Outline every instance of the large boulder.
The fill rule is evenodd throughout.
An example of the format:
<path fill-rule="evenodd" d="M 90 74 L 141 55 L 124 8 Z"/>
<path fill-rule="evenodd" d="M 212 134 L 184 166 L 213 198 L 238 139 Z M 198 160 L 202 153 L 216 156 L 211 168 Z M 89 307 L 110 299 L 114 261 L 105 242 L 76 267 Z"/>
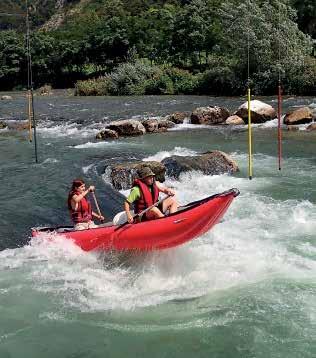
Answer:
<path fill-rule="evenodd" d="M 308 107 L 303 107 L 296 110 L 290 112 L 285 115 L 284 119 L 284 123 L 288 125 L 294 125 L 308 123 L 312 122 L 313 118 L 313 114 L 310 108 Z"/>
<path fill-rule="evenodd" d="M 191 123 L 194 124 L 201 124 L 214 125 L 222 123 L 230 116 L 229 111 L 225 108 L 220 107 L 216 106 L 211 106 L 207 107 L 200 107 L 195 109 L 191 115 Z"/>
<path fill-rule="evenodd" d="M 276 118 L 277 114 L 274 108 L 270 105 L 258 100 L 252 100 L 251 102 L 250 100 L 250 105 L 251 119 L 252 123 L 263 123 L 272 119 Z M 240 117 L 246 122 L 248 121 L 248 102 L 243 103 L 238 109 L 235 114 L 236 115 Z"/>
<path fill-rule="evenodd" d="M 231 115 L 233 116 L 228 117 L 225 122 L 225 124 L 230 125 L 243 125 L 245 124 L 244 120 L 240 117 L 236 115 Z"/>
<path fill-rule="evenodd" d="M 185 121 L 184 120 L 190 117 L 190 114 L 187 112 L 176 112 L 172 114 L 167 116 L 166 119 L 176 124 L 181 124 Z"/>
<path fill-rule="evenodd" d="M 151 168 L 151 170 L 155 173 L 157 181 L 164 182 L 165 180 L 165 173 L 166 169 L 162 163 L 155 161 L 148 161 L 144 162 L 122 163 L 106 167 L 106 172 L 109 174 L 113 187 L 119 190 L 125 190 L 131 188 L 133 184 L 134 179 L 137 178 L 137 171 L 141 168 L 146 166 Z"/>
<path fill-rule="evenodd" d="M 12 96 L 7 95 L 3 95 L 2 97 L 1 95 L 1 100 L 12 100 L 13 99 Z"/>
<path fill-rule="evenodd" d="M 119 137 L 118 133 L 116 131 L 109 129 L 106 128 L 104 129 L 98 133 L 97 132 L 96 139 L 106 140 L 104 139 L 118 139 Z"/>
<path fill-rule="evenodd" d="M 315 123 L 311 123 L 306 129 L 308 131 L 316 131 L 316 121 Z"/>
<path fill-rule="evenodd" d="M 173 156 L 165 158 L 162 162 L 166 168 L 166 174 L 171 177 L 178 178 L 181 173 L 194 170 L 199 171 L 205 174 L 210 175 L 217 175 L 225 173 L 233 173 L 239 171 L 237 163 L 225 153 L 220 151 L 214 150 L 216 151 L 207 152 L 202 154 L 198 156 Z"/>
<path fill-rule="evenodd" d="M 114 121 L 109 123 L 106 127 L 106 129 L 108 129 L 113 130 L 117 132 L 119 136 L 134 136 L 141 135 L 145 134 L 146 130 L 145 128 L 140 121 L 134 120 L 121 120 L 117 121 Z"/>
<path fill-rule="evenodd" d="M 146 132 L 150 133 L 154 133 L 158 132 L 158 120 L 156 119 L 146 119 L 141 122 L 144 127 L 145 127 L 146 131 Z"/>

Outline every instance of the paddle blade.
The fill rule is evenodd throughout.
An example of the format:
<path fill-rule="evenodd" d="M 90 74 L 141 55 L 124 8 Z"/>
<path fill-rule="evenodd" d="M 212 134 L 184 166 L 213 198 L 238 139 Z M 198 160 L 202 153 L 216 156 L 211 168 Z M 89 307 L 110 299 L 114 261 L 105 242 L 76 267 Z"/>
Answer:
<path fill-rule="evenodd" d="M 125 211 L 122 211 L 115 215 L 115 217 L 113 219 L 113 224 L 116 225 L 121 225 L 125 223 L 126 221 L 127 223 L 127 216 Z M 134 211 L 131 211 L 131 215 L 134 216 Z"/>

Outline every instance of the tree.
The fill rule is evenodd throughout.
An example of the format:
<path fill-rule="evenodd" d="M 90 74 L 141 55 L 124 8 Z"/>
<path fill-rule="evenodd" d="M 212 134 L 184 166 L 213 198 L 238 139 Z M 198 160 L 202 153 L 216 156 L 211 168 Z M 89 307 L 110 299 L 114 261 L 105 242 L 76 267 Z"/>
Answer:
<path fill-rule="evenodd" d="M 223 32 L 222 41 L 222 51 L 229 56 L 238 58 L 240 70 L 244 73 L 244 78 L 246 77 L 247 67 L 247 51 L 249 46 L 251 73 L 265 71 L 279 63 L 279 69 L 299 67 L 304 60 L 311 52 L 311 39 L 299 30 L 295 22 L 296 14 L 295 10 L 290 7 L 288 0 L 259 1 L 261 0 L 247 0 L 246 2 L 237 4 L 231 1 L 226 1 L 221 5 L 220 13 Z M 279 51 L 281 55 L 280 62 L 278 57 Z"/>
<path fill-rule="evenodd" d="M 21 78 L 23 78 L 23 72 L 22 70 L 26 57 L 24 40 L 23 37 L 13 30 L 9 30 L 7 31 L 0 31 L 0 74 L 1 88 L 6 89 L 12 87 L 21 82 Z"/>

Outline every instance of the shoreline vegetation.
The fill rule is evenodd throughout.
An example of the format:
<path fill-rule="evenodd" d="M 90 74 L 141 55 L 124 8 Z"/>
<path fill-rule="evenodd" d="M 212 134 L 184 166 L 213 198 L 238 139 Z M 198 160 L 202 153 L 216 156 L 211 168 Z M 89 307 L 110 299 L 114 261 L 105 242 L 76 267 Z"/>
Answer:
<path fill-rule="evenodd" d="M 250 2 L 238 0 L 164 0 L 156 1 L 146 0 L 138 1 L 116 0 L 46 0 L 44 5 L 40 0 L 30 0 L 30 19 L 32 26 L 31 44 L 34 79 L 34 88 L 48 84 L 53 88 L 75 88 L 76 94 L 81 96 L 94 95 L 141 95 L 180 94 L 230 96 L 243 95 L 249 85 L 255 95 L 275 95 L 280 80 L 284 94 L 299 95 L 316 95 L 316 87 L 315 28 L 316 4 L 312 1 L 280 0 L 268 1 L 254 0 Z M 0 62 L 0 91 L 25 89 L 27 74 L 24 19 L 1 15 L 0 36 L 0 51 L 2 55 Z M 25 12 L 24 3 L 18 0 L 11 0 L 4 5 L 0 5 L 0 12 Z M 248 78 L 248 47 L 250 65 Z"/>

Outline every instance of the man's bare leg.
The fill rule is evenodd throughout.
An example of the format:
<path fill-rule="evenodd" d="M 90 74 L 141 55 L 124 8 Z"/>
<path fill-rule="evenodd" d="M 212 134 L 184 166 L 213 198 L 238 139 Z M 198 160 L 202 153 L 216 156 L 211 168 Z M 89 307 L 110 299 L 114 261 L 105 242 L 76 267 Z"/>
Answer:
<path fill-rule="evenodd" d="M 169 197 L 163 201 L 163 207 L 162 205 L 163 211 L 164 212 L 166 212 L 168 209 L 170 214 L 175 213 L 177 210 L 179 205 L 178 204 L 177 200 L 173 197 Z"/>
<path fill-rule="evenodd" d="M 149 210 L 146 214 L 147 218 L 148 219 L 150 220 L 164 217 L 164 215 L 157 207 L 153 207 L 153 208 Z"/>

